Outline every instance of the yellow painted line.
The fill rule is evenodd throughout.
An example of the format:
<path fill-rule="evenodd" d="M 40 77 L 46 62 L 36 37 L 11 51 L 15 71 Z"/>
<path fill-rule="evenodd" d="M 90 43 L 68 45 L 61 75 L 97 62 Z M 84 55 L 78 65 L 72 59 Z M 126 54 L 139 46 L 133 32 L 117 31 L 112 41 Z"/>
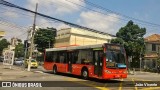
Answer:
<path fill-rule="evenodd" d="M 96 88 L 102 90 L 110 90 L 108 88 L 104 87 L 99 87 L 95 85 L 85 83 L 79 82 L 75 82 L 78 83 L 88 86 Z"/>
<path fill-rule="evenodd" d="M 132 82 L 135 84 L 135 82 L 133 78 L 132 77 Z M 135 90 L 137 90 L 139 89 L 135 86 Z"/>
<path fill-rule="evenodd" d="M 121 79 L 121 84 L 120 82 L 119 90 L 122 90 L 122 83 L 123 79 Z"/>
<path fill-rule="evenodd" d="M 71 81 L 75 83 L 77 83 L 88 86 L 96 88 L 102 90 L 110 90 L 108 88 L 104 87 L 99 87 L 95 85 L 82 82 L 78 82 L 77 79 L 72 79 L 74 78 L 70 79 L 66 79 L 66 80 Z M 74 82 L 75 81 L 77 82 Z"/>

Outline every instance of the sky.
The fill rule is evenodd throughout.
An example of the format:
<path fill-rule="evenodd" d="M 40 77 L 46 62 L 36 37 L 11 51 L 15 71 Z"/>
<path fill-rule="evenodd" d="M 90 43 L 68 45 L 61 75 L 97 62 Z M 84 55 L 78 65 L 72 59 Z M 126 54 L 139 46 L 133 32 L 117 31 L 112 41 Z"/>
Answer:
<path fill-rule="evenodd" d="M 118 30 L 122 27 L 126 25 L 129 20 L 133 20 L 133 22 L 143 28 L 145 27 L 147 31 L 145 37 L 149 35 L 157 33 L 158 34 L 159 34 L 160 26 L 157 26 L 144 23 L 140 22 L 136 20 L 132 19 L 133 18 L 140 20 L 141 20 L 160 25 L 160 0 L 85 0 L 34 0 L 5 0 L 19 6 L 29 9 L 34 11 L 35 9 L 36 3 L 38 3 L 38 12 L 56 18 L 73 23 L 83 26 L 87 27 L 101 31 L 111 34 L 115 35 Z M 0 5 L 0 30 L 2 30 L 6 31 L 6 36 L 3 38 L 11 39 L 9 38 L 15 37 L 19 38 L 23 40 L 26 39 L 27 34 L 27 30 L 33 25 L 33 19 L 34 15 L 28 12 L 27 12 L 13 8 Z M 61 23 L 57 22 L 50 19 L 47 19 L 43 17 L 37 16 L 36 21 L 36 25 L 41 28 L 52 27 L 59 29 L 63 28 L 72 27 Z M 97 5 L 98 6 L 103 7 L 103 9 L 95 7 L 88 3 L 92 3 Z M 131 18 L 127 18 L 123 16 L 133 17 Z"/>

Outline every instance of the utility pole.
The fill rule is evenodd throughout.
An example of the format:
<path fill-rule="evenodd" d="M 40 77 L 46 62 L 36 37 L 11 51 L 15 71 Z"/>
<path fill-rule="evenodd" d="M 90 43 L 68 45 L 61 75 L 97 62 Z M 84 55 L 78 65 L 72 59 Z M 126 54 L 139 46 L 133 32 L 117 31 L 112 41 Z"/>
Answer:
<path fill-rule="evenodd" d="M 38 3 L 36 3 L 35 15 L 34 16 L 33 28 L 31 40 L 30 52 L 28 64 L 28 71 L 30 71 L 31 62 L 33 49 L 34 43 L 34 36 L 36 23 L 36 19 L 37 13 Z"/>
<path fill-rule="evenodd" d="M 157 60 L 156 64 L 156 68 L 159 64 L 160 66 L 160 59 L 159 61 L 160 57 L 160 46 L 158 46 L 158 54 L 157 52 L 158 56 L 158 60 L 157 58 L 156 62 Z"/>
<path fill-rule="evenodd" d="M 50 47 L 50 40 L 49 42 L 49 49 Z"/>
<path fill-rule="evenodd" d="M 142 60 L 141 54 L 140 56 L 140 72 L 141 72 Z"/>
<path fill-rule="evenodd" d="M 140 54 L 140 72 L 141 72 L 142 60 L 142 49 L 141 47 Z"/>

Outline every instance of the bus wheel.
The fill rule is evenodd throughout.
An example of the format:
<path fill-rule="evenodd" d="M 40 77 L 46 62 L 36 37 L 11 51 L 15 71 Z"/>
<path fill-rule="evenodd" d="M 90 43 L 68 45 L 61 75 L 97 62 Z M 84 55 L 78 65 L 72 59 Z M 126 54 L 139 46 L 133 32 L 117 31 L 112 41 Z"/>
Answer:
<path fill-rule="evenodd" d="M 87 69 L 83 69 L 82 72 L 82 77 L 85 79 L 89 78 L 88 77 L 88 70 Z"/>
<path fill-rule="evenodd" d="M 53 68 L 53 74 L 56 74 L 57 72 L 57 67 L 55 65 Z"/>

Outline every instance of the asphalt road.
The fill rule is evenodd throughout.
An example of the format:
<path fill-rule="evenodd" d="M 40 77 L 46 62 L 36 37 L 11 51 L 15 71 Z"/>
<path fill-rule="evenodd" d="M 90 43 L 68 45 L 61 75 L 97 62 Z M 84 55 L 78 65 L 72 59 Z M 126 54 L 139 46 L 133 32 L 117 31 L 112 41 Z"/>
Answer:
<path fill-rule="evenodd" d="M 81 79 L 81 77 L 72 75 L 59 73 L 60 74 L 52 74 L 52 72 L 43 70 L 43 67 L 40 67 L 36 69 L 31 69 L 31 72 L 27 72 L 26 70 L 20 68 L 18 69 L 14 70 L 14 69 L 12 70 L 13 73 L 8 75 L 8 77 L 14 77 L 15 78 L 2 78 L 7 76 L 6 72 L 7 73 L 11 72 L 11 71 L 7 72 L 8 69 L 4 71 L 2 70 L 0 71 L 5 72 L 6 76 L 2 75 L 4 74 L 2 72 L 1 79 L 2 77 L 1 81 L 23 81 L 21 82 L 28 81 L 39 81 L 43 83 L 43 85 L 48 85 L 48 87 L 44 87 L 40 88 L 41 87 L 31 88 L 24 88 L 22 89 L 29 90 L 67 90 L 97 90 L 101 89 L 102 90 L 160 90 L 160 75 L 159 75 L 155 73 L 150 73 L 138 72 L 134 74 L 136 75 L 128 75 L 128 78 L 126 79 L 104 80 L 106 81 L 102 80 L 93 79 L 85 80 Z M 15 88 L 0 88 L 0 90 L 18 90 L 23 88 L 19 88 L 13 87 Z M 16 77 L 16 75 L 13 74 L 14 72 L 16 72 L 18 70 L 19 73 Z M 149 86 L 144 86 L 144 85 L 148 83 Z M 157 85 L 159 86 L 152 86 L 154 85 L 158 84 Z M 18 76 L 19 75 L 23 75 L 19 77 Z M 136 85 L 136 84 L 140 86 L 134 86 Z M 46 81 L 48 82 L 43 82 Z M 141 86 L 142 85 L 143 83 L 143 86 Z M 20 73 L 21 72 L 23 73 Z"/>

